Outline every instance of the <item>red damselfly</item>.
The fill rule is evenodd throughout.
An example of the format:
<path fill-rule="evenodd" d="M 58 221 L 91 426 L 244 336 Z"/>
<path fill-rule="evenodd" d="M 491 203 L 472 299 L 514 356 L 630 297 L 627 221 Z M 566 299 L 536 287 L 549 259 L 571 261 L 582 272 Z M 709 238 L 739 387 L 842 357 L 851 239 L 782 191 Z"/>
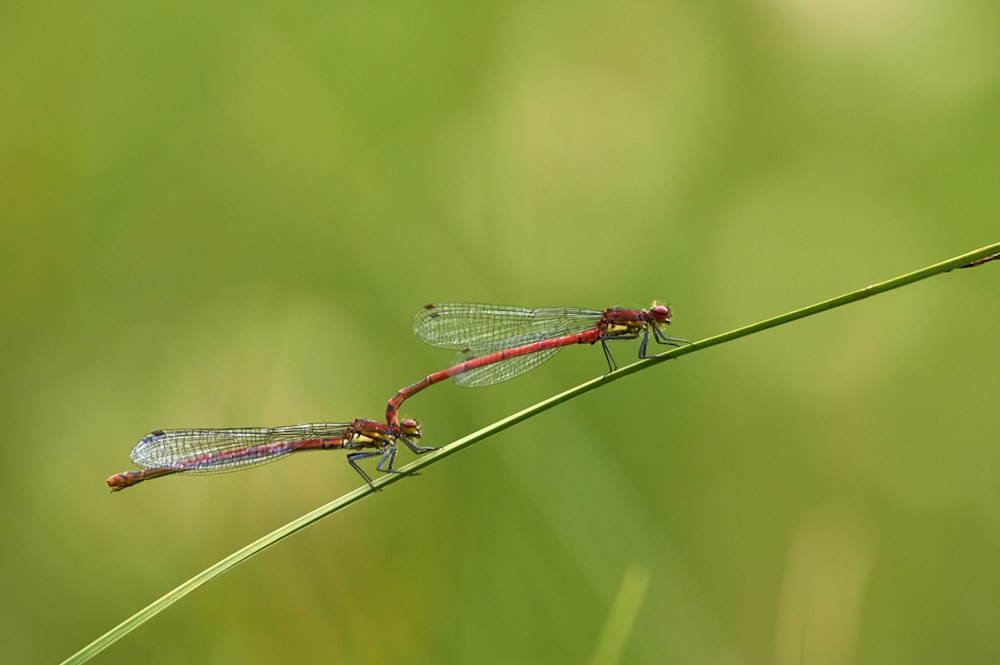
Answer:
<path fill-rule="evenodd" d="M 420 381 L 399 391 L 387 404 L 386 423 L 397 424 L 399 408 L 405 400 L 427 387 L 451 377 L 461 386 L 470 387 L 487 386 L 511 379 L 535 368 L 567 345 L 601 343 L 610 370 L 615 370 L 616 364 L 606 342 L 616 340 L 640 339 L 639 358 L 646 358 L 647 344 L 650 337 L 657 343 L 674 346 L 688 342 L 682 339 L 668 337 L 661 327 L 671 323 L 672 312 L 668 306 L 654 303 L 649 310 L 611 308 L 603 311 L 572 308 L 529 309 L 516 307 L 467 303 L 427 304 L 413 318 L 413 330 L 425 343 L 461 352 L 454 366 L 427 376 Z"/>
<path fill-rule="evenodd" d="M 408 419 L 396 424 L 388 425 L 365 419 L 358 419 L 348 423 L 320 423 L 268 428 L 191 429 L 158 430 L 142 438 L 131 451 L 130 459 L 144 470 L 123 472 L 111 476 L 105 481 L 112 491 L 119 491 L 145 480 L 172 474 L 208 474 L 239 470 L 281 459 L 292 453 L 313 450 L 345 449 L 358 451 L 347 455 L 348 463 L 372 486 L 372 479 L 356 462 L 365 458 L 380 457 L 375 469 L 384 473 L 393 473 L 397 439 L 402 441 L 415 453 L 419 454 L 436 449 L 418 446 L 414 441 L 422 435 L 418 421 Z"/>

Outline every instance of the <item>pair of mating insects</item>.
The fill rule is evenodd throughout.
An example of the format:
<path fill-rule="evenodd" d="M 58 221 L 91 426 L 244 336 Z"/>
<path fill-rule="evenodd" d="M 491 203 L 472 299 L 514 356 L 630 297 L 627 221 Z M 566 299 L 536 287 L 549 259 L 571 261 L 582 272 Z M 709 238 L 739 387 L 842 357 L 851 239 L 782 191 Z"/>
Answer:
<path fill-rule="evenodd" d="M 429 386 L 449 378 L 466 387 L 488 386 L 505 381 L 537 367 L 566 345 L 601 343 L 610 371 L 617 367 L 606 343 L 613 340 L 640 339 L 639 358 L 646 358 L 648 340 L 673 347 L 688 341 L 666 336 L 662 327 L 671 323 L 671 308 L 654 303 L 647 311 L 613 308 L 602 311 L 571 308 L 528 309 L 504 306 L 461 303 L 427 305 L 414 315 L 413 330 L 426 344 L 460 351 L 461 361 L 397 392 L 388 402 L 384 423 L 361 418 L 348 423 L 319 423 L 270 428 L 187 429 L 159 430 L 142 437 L 129 456 L 142 470 L 117 473 L 105 481 L 116 492 L 146 480 L 176 473 L 203 474 L 226 472 L 270 462 L 298 451 L 340 449 L 351 450 L 346 459 L 370 486 L 373 481 L 357 462 L 378 456 L 377 471 L 393 474 L 397 440 L 402 442 L 418 455 L 437 449 L 416 444 L 421 435 L 420 423 L 411 419 L 398 420 L 398 411 L 405 400 Z"/>

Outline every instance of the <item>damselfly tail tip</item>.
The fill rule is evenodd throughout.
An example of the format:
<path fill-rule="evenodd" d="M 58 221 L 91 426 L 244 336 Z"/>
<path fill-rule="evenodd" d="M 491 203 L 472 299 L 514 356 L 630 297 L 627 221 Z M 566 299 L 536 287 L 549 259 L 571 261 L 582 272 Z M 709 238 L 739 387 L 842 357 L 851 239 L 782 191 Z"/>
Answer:
<path fill-rule="evenodd" d="M 106 483 L 113 493 L 120 491 L 126 488 L 130 485 L 127 480 L 126 475 L 127 474 L 121 473 L 110 476 L 106 479 Z"/>

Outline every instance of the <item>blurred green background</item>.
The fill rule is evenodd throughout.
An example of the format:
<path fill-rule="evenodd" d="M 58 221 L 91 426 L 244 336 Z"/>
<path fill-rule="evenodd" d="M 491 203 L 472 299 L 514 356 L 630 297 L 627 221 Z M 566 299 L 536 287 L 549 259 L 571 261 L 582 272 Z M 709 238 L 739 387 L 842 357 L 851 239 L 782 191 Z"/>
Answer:
<path fill-rule="evenodd" d="M 672 334 L 696 340 L 1000 241 L 1000 52 L 995 45 L 1000 6 L 986 0 L 829 3 L 765 0 L 718 4 L 672 3 L 8 3 L 0 9 L 0 151 L 3 398 L 0 405 L 4 539 L 0 639 L 4 662 L 58 661 L 222 556 L 360 484 L 340 453 L 305 455 L 241 474 L 163 479 L 111 496 L 103 478 L 131 467 L 127 454 L 139 436 L 161 427 L 276 425 L 380 416 L 390 395 L 452 359 L 413 337 L 409 317 L 427 301 L 468 300 L 537 306 L 673 305 Z M 584 662 L 859 663 L 997 662 L 1000 658 L 1000 455 L 996 432 L 1000 265 L 941 277 L 652 369 L 552 410 L 310 528 L 209 584 L 101 654 L 101 662 L 572 663 Z M 569 348 L 536 372 L 500 386 L 469 391 L 444 383 L 407 402 L 403 415 L 422 419 L 427 444 L 442 444 L 606 370 L 598 348 Z M 620 344 L 619 363 L 632 362 L 636 345 Z"/>

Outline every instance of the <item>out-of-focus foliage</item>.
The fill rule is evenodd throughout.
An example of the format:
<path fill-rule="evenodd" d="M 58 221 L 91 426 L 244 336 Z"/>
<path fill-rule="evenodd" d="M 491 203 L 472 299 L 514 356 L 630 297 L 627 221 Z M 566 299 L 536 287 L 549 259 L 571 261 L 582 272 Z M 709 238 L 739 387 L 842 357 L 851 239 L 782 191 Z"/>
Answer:
<path fill-rule="evenodd" d="M 161 427 L 275 425 L 379 416 L 395 390 L 450 362 L 449 353 L 423 346 L 408 329 L 411 312 L 435 299 L 601 307 L 669 301 L 677 314 L 670 333 L 696 340 L 998 241 L 1000 149 L 1000 6 L 988 1 L 672 3 L 98 3 L 10 4 L 0 9 L 0 363 L 0 464 L 4 533 L 0 643 L 9 662 L 50 662 L 62 658 L 223 555 L 360 482 L 338 453 L 309 455 L 239 474 L 157 480 L 112 497 L 102 479 L 129 467 L 128 449 L 142 434 Z M 996 431 L 1000 265 L 961 271 L 656 368 L 544 414 L 307 530 L 198 591 L 103 654 L 152 662 L 578 663 L 619 649 L 623 662 L 803 663 L 996 662 L 1000 655 L 1000 451 Z M 427 444 L 447 441 L 605 370 L 599 349 L 573 347 L 527 377 L 476 391 L 443 383 L 407 402 L 404 415 L 423 420 Z M 618 362 L 629 362 L 635 345 L 619 344 Z"/>

